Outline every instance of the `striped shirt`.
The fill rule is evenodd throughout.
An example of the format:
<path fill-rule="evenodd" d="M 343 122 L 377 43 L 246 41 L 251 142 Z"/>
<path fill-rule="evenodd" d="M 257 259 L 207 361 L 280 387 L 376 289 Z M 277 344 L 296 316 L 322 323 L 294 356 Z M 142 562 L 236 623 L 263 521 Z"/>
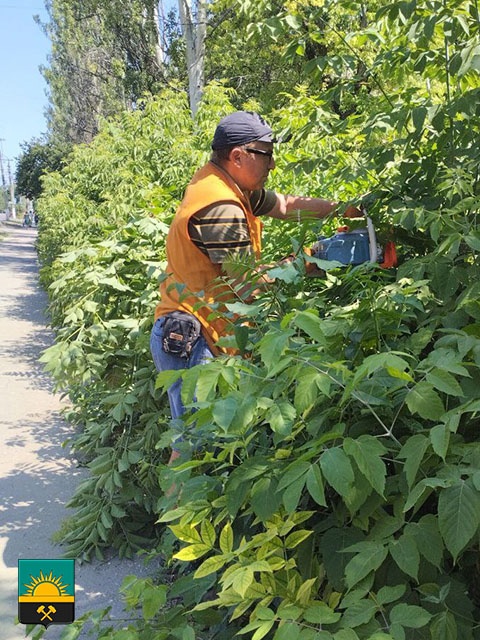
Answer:
<path fill-rule="evenodd" d="M 224 262 L 227 256 L 231 256 L 240 253 L 250 254 L 252 250 L 248 228 L 244 212 L 238 205 L 231 203 L 219 203 L 193 215 L 190 219 L 188 229 L 191 240 L 214 264 L 220 264 Z M 251 193 L 250 200 L 252 211 L 255 216 L 265 215 L 272 210 L 276 202 L 276 195 L 274 191 L 261 189 Z"/>

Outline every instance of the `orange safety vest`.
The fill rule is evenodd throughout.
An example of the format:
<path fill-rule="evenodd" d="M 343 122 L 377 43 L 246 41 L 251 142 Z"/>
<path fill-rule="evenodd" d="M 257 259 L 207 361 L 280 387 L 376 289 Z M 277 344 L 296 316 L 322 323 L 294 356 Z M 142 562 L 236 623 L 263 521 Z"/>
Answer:
<path fill-rule="evenodd" d="M 235 297 L 231 289 L 221 279 L 222 271 L 221 264 L 214 264 L 192 241 L 188 232 L 188 222 L 194 214 L 215 204 L 230 203 L 239 205 L 244 212 L 255 257 L 260 259 L 262 222 L 252 213 L 249 201 L 233 179 L 221 168 L 210 162 L 195 173 L 187 189 L 170 227 L 166 242 L 167 264 L 167 278 L 160 285 L 160 293 L 161 299 L 155 310 L 155 319 L 175 310 L 183 310 L 196 316 L 202 324 L 202 332 L 212 352 L 217 356 L 221 349 L 216 344 L 217 340 L 231 331 L 230 322 L 223 314 L 225 310 L 224 303 L 234 301 Z"/>

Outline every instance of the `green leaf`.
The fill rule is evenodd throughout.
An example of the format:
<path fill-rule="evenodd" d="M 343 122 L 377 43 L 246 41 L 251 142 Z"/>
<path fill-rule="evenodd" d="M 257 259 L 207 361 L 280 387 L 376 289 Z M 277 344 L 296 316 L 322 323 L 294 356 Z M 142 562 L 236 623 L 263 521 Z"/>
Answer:
<path fill-rule="evenodd" d="M 413 413 L 418 413 L 422 418 L 432 420 L 439 420 L 445 412 L 445 408 L 441 399 L 431 384 L 422 381 L 416 384 L 408 393 L 406 397 L 406 403 L 409 409 Z"/>
<path fill-rule="evenodd" d="M 449 483 L 446 479 L 440 478 L 425 478 L 416 485 L 407 498 L 403 511 L 406 512 L 413 507 L 418 508 L 422 503 L 425 491 L 430 494 L 432 489 L 448 487 Z"/>
<path fill-rule="evenodd" d="M 374 354 L 366 357 L 362 363 L 358 368 L 355 374 L 354 380 L 357 382 L 364 377 L 370 375 L 380 369 L 386 369 L 390 368 L 396 372 L 395 377 L 404 377 L 398 374 L 405 371 L 409 366 L 407 361 L 395 354 L 390 352 L 381 352 L 383 353 Z M 411 379 L 408 375 L 407 379 Z"/>
<path fill-rule="evenodd" d="M 193 544 L 185 547 L 171 557 L 184 561 L 190 561 L 195 560 L 201 557 L 210 551 L 211 551 L 211 547 L 209 545 L 201 544 Z"/>
<path fill-rule="evenodd" d="M 454 376 L 448 372 L 439 368 L 437 368 L 427 373 L 426 378 L 427 382 L 431 384 L 437 390 L 455 397 L 463 397 L 464 395 L 462 388 Z"/>
<path fill-rule="evenodd" d="M 341 618 L 341 614 L 337 613 L 323 602 L 317 602 L 308 607 L 304 613 L 304 619 L 308 622 L 314 624 L 333 624 Z"/>
<path fill-rule="evenodd" d="M 372 436 L 367 435 L 363 435 L 356 439 L 346 438 L 344 442 L 344 450 L 355 462 L 372 487 L 379 495 L 383 496 L 385 486 L 386 468 L 381 456 L 385 454 L 386 450 L 380 442 Z"/>
<path fill-rule="evenodd" d="M 161 372 L 157 375 L 156 380 L 155 387 L 158 388 L 168 389 L 170 386 L 176 382 L 176 380 L 182 376 L 182 370 L 167 370 Z"/>
<path fill-rule="evenodd" d="M 354 473 L 349 459 L 341 447 L 331 447 L 323 452 L 319 460 L 320 466 L 324 477 L 329 484 L 342 496 L 346 496 L 349 492 L 351 487 L 354 482 Z"/>
<path fill-rule="evenodd" d="M 322 375 L 318 371 L 311 369 L 307 369 L 302 371 L 297 378 L 294 399 L 294 405 L 296 410 L 300 413 L 310 408 L 314 405 L 319 394 L 319 389 L 317 385 L 317 381 Z"/>
<path fill-rule="evenodd" d="M 270 329 L 261 340 L 258 347 L 259 352 L 263 362 L 266 366 L 268 370 L 277 365 L 289 343 L 290 339 L 294 332 L 290 330 L 282 330 Z"/>
<path fill-rule="evenodd" d="M 334 640 L 359 640 L 359 637 L 356 632 L 352 629 L 340 629 L 342 630 L 336 632 L 333 637 Z"/>
<path fill-rule="evenodd" d="M 327 506 L 325 496 L 322 476 L 320 468 L 318 464 L 319 463 L 311 465 L 307 473 L 306 480 L 307 489 L 311 496 L 315 501 L 318 505 L 326 507 Z"/>
<path fill-rule="evenodd" d="M 457 640 L 458 636 L 458 630 L 455 615 L 450 611 L 443 611 L 434 616 L 430 624 L 431 637 L 437 640 Z"/>
<path fill-rule="evenodd" d="M 243 396 L 238 407 L 237 408 L 233 424 L 233 431 L 236 433 L 242 434 L 251 423 L 254 418 L 257 407 L 257 398 L 252 395 L 248 394 Z"/>
<path fill-rule="evenodd" d="M 215 556 L 208 558 L 199 566 L 194 575 L 195 579 L 199 579 L 217 571 L 223 567 L 227 561 L 226 557 L 222 555 L 218 556 Z"/>
<path fill-rule="evenodd" d="M 110 287 L 118 291 L 123 292 L 132 291 L 132 289 L 126 285 L 120 282 L 119 278 L 113 277 L 103 277 L 99 279 L 98 283 L 106 287 Z M 115 322 L 123 322 L 119 320 Z"/>
<path fill-rule="evenodd" d="M 451 432 L 447 425 L 442 424 L 434 427 L 430 430 L 430 438 L 432 445 L 432 447 L 436 454 L 443 459 L 444 463 L 447 454 L 450 442 Z"/>
<path fill-rule="evenodd" d="M 233 548 L 233 533 L 231 525 L 228 521 L 221 531 L 219 540 L 220 548 L 223 553 L 230 553 Z"/>
<path fill-rule="evenodd" d="M 247 326 L 239 325 L 235 325 L 234 329 L 234 333 L 237 347 L 242 354 L 243 354 L 246 348 L 248 341 L 249 334 L 249 330 Z"/>
<path fill-rule="evenodd" d="M 226 306 L 229 311 L 242 317 L 251 317 L 258 316 L 260 312 L 260 304 L 248 304 L 240 302 L 236 302 L 234 303 L 227 303 Z"/>
<path fill-rule="evenodd" d="M 289 14 L 285 17 L 285 19 L 286 23 L 294 30 L 298 30 L 302 28 L 303 24 L 301 19 L 295 15 Z"/>
<path fill-rule="evenodd" d="M 310 464 L 303 460 L 297 460 L 288 466 L 285 471 L 282 475 L 279 482 L 277 490 L 281 491 L 290 486 L 292 483 L 306 475 L 310 468 Z"/>
<path fill-rule="evenodd" d="M 112 470 L 115 464 L 115 461 L 112 455 L 111 450 L 109 452 L 99 455 L 88 465 L 93 475 L 102 475 Z"/>
<path fill-rule="evenodd" d="M 187 370 L 182 387 L 182 398 L 187 401 L 196 394 L 198 401 L 204 401 L 211 400 L 218 382 L 221 371 L 215 367 L 210 367 L 208 364 L 201 367 Z"/>
<path fill-rule="evenodd" d="M 251 502 L 252 508 L 256 516 L 260 518 L 264 522 L 269 519 L 278 508 L 278 507 L 281 502 L 281 497 L 277 491 L 278 487 L 276 480 L 270 477 L 263 477 L 253 484 L 251 491 Z"/>
<path fill-rule="evenodd" d="M 299 587 L 295 597 L 295 601 L 301 605 L 305 605 L 309 602 L 311 598 L 312 590 L 318 578 L 309 578 L 311 579 L 304 580 Z"/>
<path fill-rule="evenodd" d="M 423 128 L 424 123 L 427 115 L 427 111 L 426 107 L 417 107 L 412 109 L 412 121 L 417 132 L 420 132 Z"/>
<path fill-rule="evenodd" d="M 201 543 L 202 541 L 200 535 L 194 526 L 189 524 L 183 525 L 169 525 L 171 530 L 178 539 L 184 542 L 191 543 Z"/>
<path fill-rule="evenodd" d="M 377 593 L 375 599 L 378 604 L 383 605 L 388 604 L 397 600 L 401 599 L 404 594 L 406 590 L 406 585 L 398 585 L 393 587 L 387 586 L 381 587 Z"/>
<path fill-rule="evenodd" d="M 381 544 L 373 542 L 362 543 L 364 546 L 364 550 L 354 556 L 347 564 L 345 570 L 345 577 L 348 588 L 350 589 L 367 576 L 370 572 L 378 569 L 385 559 L 388 553 L 388 549 Z"/>
<path fill-rule="evenodd" d="M 252 637 L 252 640 L 260 640 L 265 636 L 267 635 L 274 625 L 276 621 L 272 620 L 271 621 L 267 621 L 262 624 L 255 632 Z"/>
<path fill-rule="evenodd" d="M 74 626 L 70 623 L 62 632 L 62 640 L 77 640 L 82 632 L 82 629 Z M 31 640 L 36 640 L 36 638 L 40 639 L 43 635 L 43 629 L 41 636 L 37 636 Z M 26 635 L 28 632 L 28 625 L 26 628 Z"/>
<path fill-rule="evenodd" d="M 166 597 L 167 587 L 160 585 L 153 587 L 149 587 L 144 590 L 142 596 L 142 608 L 143 614 L 146 619 L 152 619 L 166 602 Z"/>
<path fill-rule="evenodd" d="M 116 504 L 111 504 L 111 508 L 110 508 L 112 516 L 115 518 L 121 518 L 126 517 L 127 513 L 124 508 Z"/>
<path fill-rule="evenodd" d="M 419 553 L 429 562 L 438 568 L 440 568 L 443 556 L 444 548 L 443 541 L 438 528 L 438 520 L 435 514 L 429 514 L 421 518 L 418 523 L 412 523 L 407 525 L 405 532 L 413 536 L 416 542 Z"/>
<path fill-rule="evenodd" d="M 288 549 L 292 549 L 296 547 L 309 537 L 313 532 L 308 530 L 299 530 L 289 534 L 285 540 L 285 547 Z"/>
<path fill-rule="evenodd" d="M 431 620 L 432 616 L 428 611 L 418 606 L 401 603 L 393 607 L 390 613 L 390 619 L 392 624 L 399 624 L 404 627 L 411 628 L 420 628 L 426 625 Z"/>
<path fill-rule="evenodd" d="M 270 564 L 270 563 L 265 560 L 258 560 L 252 562 L 248 565 L 250 570 L 254 572 L 256 571 L 259 572 L 265 572 L 270 573 L 272 572 L 272 568 Z"/>
<path fill-rule="evenodd" d="M 293 405 L 292 405 L 285 399 L 280 399 L 271 406 L 266 415 L 266 420 L 268 420 L 271 428 L 274 432 L 284 436 L 290 435 L 293 422 L 296 417 L 296 411 Z"/>
<path fill-rule="evenodd" d="M 107 530 L 113 526 L 113 520 L 108 511 L 104 510 L 103 510 L 100 515 L 101 521 Z"/>
<path fill-rule="evenodd" d="M 298 281 L 301 277 L 299 272 L 292 263 L 277 266 L 272 268 L 267 271 L 267 275 L 273 279 L 282 281 L 288 283 L 292 283 Z"/>
<path fill-rule="evenodd" d="M 293 604 L 285 600 L 283 600 L 280 604 L 277 611 L 277 616 L 282 620 L 297 620 L 301 616 L 303 612 L 303 608 L 299 606 Z"/>
<path fill-rule="evenodd" d="M 425 436 L 417 433 L 409 438 L 402 447 L 398 455 L 398 459 L 405 459 L 404 472 L 405 473 L 409 489 L 410 489 L 415 481 L 418 470 L 425 454 L 429 446 L 429 439 Z"/>
<path fill-rule="evenodd" d="M 301 627 L 297 623 L 293 622 L 284 622 L 286 623 L 280 624 L 274 635 L 273 640 L 299 640 L 300 633 Z"/>
<path fill-rule="evenodd" d="M 216 401 L 213 405 L 212 416 L 215 423 L 222 429 L 227 431 L 231 424 L 237 409 L 237 399 L 231 395 L 227 397 Z"/>
<path fill-rule="evenodd" d="M 183 628 L 181 640 L 195 640 L 195 632 L 193 628 L 189 625 L 188 625 Z"/>
<path fill-rule="evenodd" d="M 216 539 L 216 535 L 215 530 L 212 524 L 206 519 L 204 519 L 201 524 L 201 532 L 200 530 L 201 538 L 203 543 L 210 546 L 212 548 L 214 545 Z"/>
<path fill-rule="evenodd" d="M 371 600 L 362 599 L 346 609 L 341 621 L 341 626 L 347 628 L 354 628 L 369 623 L 376 613 L 377 605 Z"/>
<path fill-rule="evenodd" d="M 293 513 L 296 509 L 298 505 L 303 489 L 305 485 L 306 479 L 305 475 L 304 475 L 293 482 L 283 491 L 282 500 L 286 510 L 289 514 Z"/>
<path fill-rule="evenodd" d="M 392 557 L 400 569 L 405 573 L 417 580 L 420 562 L 420 556 L 414 538 L 404 534 L 398 538 L 389 542 L 389 551 Z"/>
<path fill-rule="evenodd" d="M 297 313 L 292 323 L 297 326 L 309 336 L 322 345 L 326 343 L 325 335 L 322 329 L 322 320 L 314 312 L 306 311 L 302 311 Z"/>
<path fill-rule="evenodd" d="M 233 578 L 232 583 L 233 588 L 241 597 L 245 597 L 247 591 L 254 581 L 254 574 L 253 570 L 249 567 L 244 567 L 236 570 L 230 577 Z"/>
<path fill-rule="evenodd" d="M 446 546 L 456 561 L 460 552 L 466 547 L 476 533 L 480 525 L 480 493 L 467 481 L 461 480 L 458 484 L 444 489 L 440 493 L 438 505 L 439 529 Z"/>

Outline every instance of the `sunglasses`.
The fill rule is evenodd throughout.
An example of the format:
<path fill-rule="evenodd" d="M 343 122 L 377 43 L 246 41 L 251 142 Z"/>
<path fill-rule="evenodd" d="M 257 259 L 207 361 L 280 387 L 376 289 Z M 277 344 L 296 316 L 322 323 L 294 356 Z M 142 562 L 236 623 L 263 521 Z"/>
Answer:
<path fill-rule="evenodd" d="M 261 155 L 267 157 L 271 160 L 273 158 L 274 152 L 272 151 L 267 151 L 255 148 L 248 147 L 244 147 L 244 150 L 249 153 L 251 153 L 257 155 Z"/>

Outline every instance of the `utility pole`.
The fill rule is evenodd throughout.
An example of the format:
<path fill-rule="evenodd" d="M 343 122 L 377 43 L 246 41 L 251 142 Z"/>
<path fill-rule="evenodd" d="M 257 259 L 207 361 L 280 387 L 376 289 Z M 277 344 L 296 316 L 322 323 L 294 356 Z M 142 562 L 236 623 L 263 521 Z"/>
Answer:
<path fill-rule="evenodd" d="M 6 183 L 4 170 L 3 159 L 2 147 L 1 143 L 5 140 L 4 139 L 0 139 L 0 167 L 2 182 L 2 187 L 6 189 Z"/>
<path fill-rule="evenodd" d="M 7 188 L 4 169 L 3 158 L 2 147 L 2 143 L 4 139 L 0 139 L 0 169 L 2 184 L 1 188 L 2 194 L 2 201 L 0 202 L 0 206 L 3 207 L 3 200 L 5 200 L 5 205 L 8 209 L 8 201 Z M 8 218 L 8 212 L 7 215 Z"/>
<path fill-rule="evenodd" d="M 12 177 L 10 166 L 10 160 L 7 161 L 7 162 L 9 182 L 10 186 L 10 197 L 11 209 L 12 219 L 16 219 L 16 213 L 15 190 L 15 186 L 14 181 Z"/>

